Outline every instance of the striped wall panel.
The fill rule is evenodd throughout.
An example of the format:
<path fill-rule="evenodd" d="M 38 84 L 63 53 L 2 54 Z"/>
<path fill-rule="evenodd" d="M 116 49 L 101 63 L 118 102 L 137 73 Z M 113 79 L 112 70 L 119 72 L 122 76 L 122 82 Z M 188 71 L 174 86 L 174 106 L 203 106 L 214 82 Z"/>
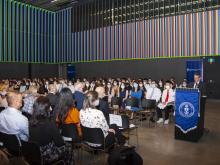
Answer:
<path fill-rule="evenodd" d="M 220 10 L 215 10 L 176 16 L 159 18 L 134 22 L 95 29 L 72 33 L 71 28 L 73 22 L 71 8 L 59 11 L 55 13 L 11 0 L 2 0 L 0 3 L 0 62 L 15 62 L 48 63 L 67 63 L 76 62 L 99 61 L 104 61 L 130 59 L 172 58 L 185 57 L 194 57 L 220 55 Z"/>
<path fill-rule="evenodd" d="M 62 62 L 75 62 L 98 61 L 112 60 L 131 59 L 140 59 L 163 58 L 193 57 L 208 56 L 220 56 L 220 45 L 219 41 L 220 37 L 219 33 L 220 29 L 220 10 L 214 10 L 212 11 L 208 11 L 175 16 L 159 18 L 137 22 L 135 22 L 97 29 L 93 29 L 81 32 L 77 32 L 72 34 L 71 42 L 76 44 L 69 55 L 75 60 L 68 61 L 62 60 Z M 86 40 L 88 44 L 83 43 Z"/>
<path fill-rule="evenodd" d="M 54 46 L 55 35 L 55 30 L 54 25 L 55 13 L 45 10 L 12 0 L 1 0 L 0 3 L 0 62 L 6 62 L 43 63 L 55 63 L 59 61 L 54 57 L 55 51 L 54 52 L 55 44 Z"/>

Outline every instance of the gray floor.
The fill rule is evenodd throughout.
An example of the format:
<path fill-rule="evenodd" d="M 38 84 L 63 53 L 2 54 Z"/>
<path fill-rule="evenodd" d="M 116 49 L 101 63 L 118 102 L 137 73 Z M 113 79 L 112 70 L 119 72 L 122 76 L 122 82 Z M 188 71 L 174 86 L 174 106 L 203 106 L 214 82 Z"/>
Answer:
<path fill-rule="evenodd" d="M 172 123 L 166 126 L 160 125 L 156 127 L 149 128 L 147 121 L 140 127 L 138 131 L 139 135 L 139 145 L 137 151 L 142 157 L 144 161 L 144 165 L 193 165 L 197 164 L 202 165 L 220 165 L 220 123 L 219 125 L 220 119 L 220 101 L 209 100 L 207 103 L 206 110 L 205 123 L 205 127 L 209 129 L 210 133 L 205 133 L 198 143 L 187 142 L 174 139 L 174 124 Z M 82 164 L 89 164 L 89 157 L 85 156 Z M 135 137 L 131 137 L 131 144 L 136 145 L 136 141 Z M 93 164 L 102 164 L 100 161 Z"/>

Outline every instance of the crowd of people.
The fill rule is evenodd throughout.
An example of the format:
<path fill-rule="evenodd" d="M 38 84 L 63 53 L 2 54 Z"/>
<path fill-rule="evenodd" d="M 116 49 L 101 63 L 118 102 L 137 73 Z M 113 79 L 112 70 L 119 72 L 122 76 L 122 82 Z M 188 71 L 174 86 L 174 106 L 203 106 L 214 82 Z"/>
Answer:
<path fill-rule="evenodd" d="M 50 146 L 59 148 L 61 152 L 67 152 L 63 148 L 64 142 L 60 133 L 59 128 L 64 124 L 74 124 L 77 128 L 78 136 L 83 137 L 82 133 L 81 126 L 92 128 L 101 128 L 102 131 L 106 140 L 106 145 L 112 145 L 117 139 L 117 142 L 123 145 L 125 143 L 125 139 L 116 125 L 109 122 L 109 116 L 112 98 L 120 98 L 121 102 L 119 106 L 122 109 L 128 109 L 132 112 L 138 111 L 142 106 L 126 108 L 126 100 L 130 98 L 134 98 L 140 101 L 144 98 L 152 100 L 156 100 L 157 106 L 157 121 L 151 121 L 154 122 L 168 124 L 169 122 L 169 113 L 175 100 L 175 87 L 187 87 L 187 81 L 184 79 L 182 83 L 178 86 L 176 83 L 174 78 L 164 81 L 163 80 L 155 81 L 150 78 L 142 79 L 121 78 L 95 79 L 87 79 L 87 78 L 71 80 L 52 78 L 47 79 L 29 79 L 17 80 L 13 79 L 0 81 L 0 107 L 1 111 L 0 116 L 0 132 L 8 134 L 15 134 L 22 141 L 33 141 L 39 144 L 43 152 L 47 150 L 53 150 Z M 50 161 L 50 159 L 55 159 L 56 154 L 50 154 L 49 159 L 47 154 L 45 161 Z M 162 111 L 165 111 L 165 120 L 162 116 Z M 98 144 L 90 144 L 95 146 Z"/>

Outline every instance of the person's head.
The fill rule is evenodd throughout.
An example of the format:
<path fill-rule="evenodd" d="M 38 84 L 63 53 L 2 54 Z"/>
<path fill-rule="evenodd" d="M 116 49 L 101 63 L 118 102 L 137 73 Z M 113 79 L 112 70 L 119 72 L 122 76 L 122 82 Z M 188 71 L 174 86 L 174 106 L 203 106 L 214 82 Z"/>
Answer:
<path fill-rule="evenodd" d="M 28 93 L 31 94 L 36 94 L 38 91 L 38 87 L 36 86 L 30 86 L 28 90 Z"/>
<path fill-rule="evenodd" d="M 111 88 L 111 83 L 109 81 L 107 84 L 108 89 L 109 88 Z"/>
<path fill-rule="evenodd" d="M 125 84 L 126 83 L 122 82 L 120 87 L 123 91 L 126 87 Z"/>
<path fill-rule="evenodd" d="M 74 86 L 74 87 L 76 91 L 83 92 L 84 84 L 85 83 L 80 82 L 76 82 Z"/>
<path fill-rule="evenodd" d="M 138 84 L 139 83 L 135 82 L 134 81 L 133 86 L 136 90 L 138 88 Z"/>
<path fill-rule="evenodd" d="M 115 86 L 119 85 L 118 84 L 117 80 L 114 80 L 113 85 Z"/>
<path fill-rule="evenodd" d="M 98 93 L 98 97 L 101 98 L 105 97 L 105 88 L 101 86 L 99 87 L 98 87 L 94 90 Z"/>
<path fill-rule="evenodd" d="M 60 122 L 64 122 L 66 118 L 67 114 L 72 107 L 75 107 L 75 99 L 74 101 L 73 96 L 71 90 L 68 88 L 64 88 L 59 92 L 58 97 L 57 103 L 55 107 L 56 111 L 58 114 L 58 118 Z"/>
<path fill-rule="evenodd" d="M 33 113 L 30 120 L 30 124 L 32 125 L 36 125 L 39 121 L 43 120 L 51 118 L 50 117 L 50 112 L 51 108 L 49 107 L 51 107 L 50 102 L 48 98 L 44 96 L 41 96 L 35 100 L 33 107 Z"/>
<path fill-rule="evenodd" d="M 22 106 L 22 94 L 18 92 L 12 91 L 14 92 L 8 92 L 6 97 L 7 101 L 9 107 L 12 107 L 19 110 Z"/>
<path fill-rule="evenodd" d="M 99 100 L 98 93 L 95 91 L 89 91 L 85 96 L 83 104 L 83 109 L 85 110 L 89 108 L 94 108 L 99 105 Z"/>
<path fill-rule="evenodd" d="M 194 75 L 194 80 L 196 83 L 200 81 L 201 77 L 200 78 L 200 73 L 196 72 Z"/>
<path fill-rule="evenodd" d="M 152 88 L 156 88 L 157 86 L 157 85 L 156 81 L 152 80 L 151 86 Z"/>
<path fill-rule="evenodd" d="M 142 81 L 139 81 L 139 87 L 142 88 L 144 86 Z"/>
<path fill-rule="evenodd" d="M 160 87 L 163 87 L 163 80 L 159 80 L 159 83 L 158 83 Z"/>
<path fill-rule="evenodd" d="M 57 89 L 55 85 L 53 84 L 49 84 L 48 89 L 49 93 L 51 93 L 55 94 L 57 91 Z"/>
<path fill-rule="evenodd" d="M 168 79 L 165 83 L 165 89 L 167 89 L 168 90 L 172 88 L 172 82 L 169 80 Z"/>

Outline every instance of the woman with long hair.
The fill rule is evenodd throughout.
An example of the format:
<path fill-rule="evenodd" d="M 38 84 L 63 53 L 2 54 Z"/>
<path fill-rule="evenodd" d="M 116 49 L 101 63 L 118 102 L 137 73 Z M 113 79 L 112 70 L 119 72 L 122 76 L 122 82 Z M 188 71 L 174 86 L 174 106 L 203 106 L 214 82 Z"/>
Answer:
<path fill-rule="evenodd" d="M 43 158 L 43 161 L 45 164 L 49 164 L 55 160 L 58 160 L 60 156 L 64 154 L 65 150 L 64 143 L 62 138 L 54 122 L 51 122 L 50 117 L 50 103 L 48 98 L 43 96 L 40 96 L 35 102 L 33 106 L 33 113 L 30 119 L 29 124 L 29 141 L 38 144 L 40 148 L 41 154 Z"/>
<path fill-rule="evenodd" d="M 56 119 L 57 123 L 62 125 L 63 124 L 74 124 L 77 126 L 78 134 L 80 137 L 81 135 L 80 121 L 79 116 L 79 111 L 76 107 L 75 105 L 75 101 L 73 98 L 73 96 L 71 90 L 68 88 L 64 88 L 59 92 L 58 97 L 57 104 L 55 107 L 55 111 L 57 115 Z"/>

